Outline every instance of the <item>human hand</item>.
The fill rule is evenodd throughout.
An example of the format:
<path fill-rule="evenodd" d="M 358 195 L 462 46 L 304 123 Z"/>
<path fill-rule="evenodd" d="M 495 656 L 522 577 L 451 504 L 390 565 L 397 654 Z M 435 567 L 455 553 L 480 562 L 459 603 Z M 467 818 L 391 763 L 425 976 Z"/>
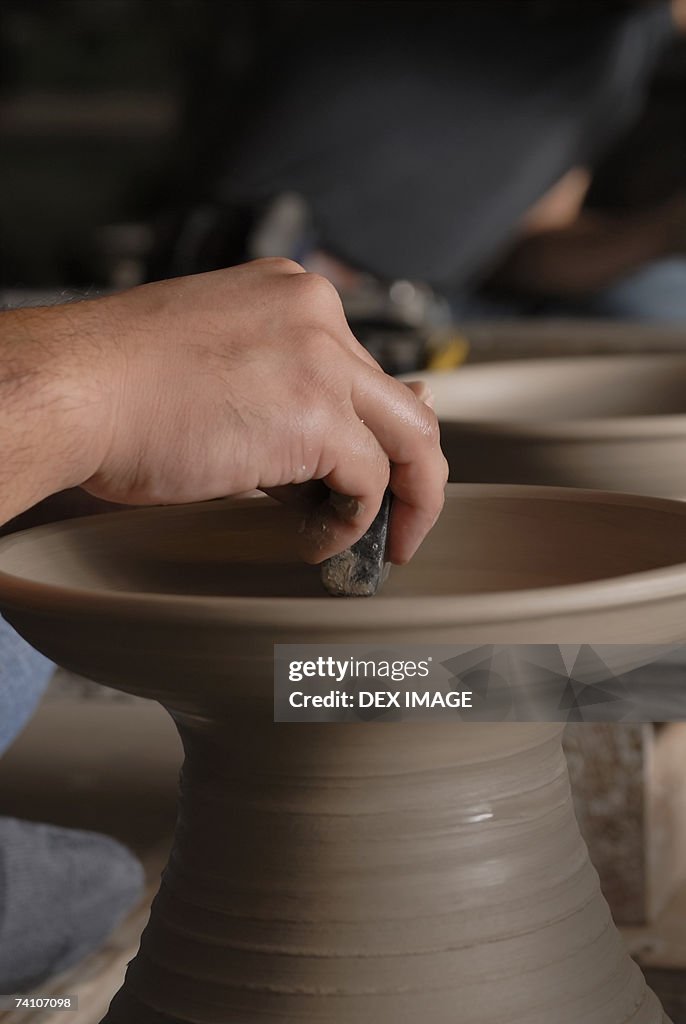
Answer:
<path fill-rule="evenodd" d="M 305 272 L 289 260 L 262 260 L 226 270 L 152 284 L 87 304 L 100 323 L 90 326 L 109 362 L 100 406 L 98 468 L 82 483 L 90 493 L 109 501 L 142 505 L 203 500 L 254 489 L 269 490 L 284 500 L 310 499 L 301 529 L 302 554 L 308 561 L 319 562 L 355 542 L 371 524 L 389 482 L 394 495 L 388 554 L 391 561 L 402 564 L 411 557 L 440 513 L 447 474 L 435 415 L 421 399 L 420 385 L 413 390 L 387 376 L 352 336 L 335 289 L 324 279 Z M 320 480 L 329 490 L 324 501 L 312 483 Z"/>
<path fill-rule="evenodd" d="M 671 6 L 673 18 L 678 32 L 682 34 L 686 34 L 686 0 L 671 0 Z"/>

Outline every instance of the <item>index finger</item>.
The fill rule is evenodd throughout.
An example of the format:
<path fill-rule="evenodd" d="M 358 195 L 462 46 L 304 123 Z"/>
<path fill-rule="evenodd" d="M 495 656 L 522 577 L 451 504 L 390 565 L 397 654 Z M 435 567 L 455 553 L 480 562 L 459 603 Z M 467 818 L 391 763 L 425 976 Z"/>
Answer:
<path fill-rule="evenodd" d="M 383 373 L 371 369 L 357 377 L 353 393 L 353 404 L 357 414 L 368 429 L 374 434 L 391 462 L 390 486 L 394 496 L 389 535 L 388 557 L 398 565 L 409 561 L 437 519 L 443 507 L 445 486 L 448 475 L 448 466 L 440 446 L 440 433 L 435 413 L 403 384 Z"/>

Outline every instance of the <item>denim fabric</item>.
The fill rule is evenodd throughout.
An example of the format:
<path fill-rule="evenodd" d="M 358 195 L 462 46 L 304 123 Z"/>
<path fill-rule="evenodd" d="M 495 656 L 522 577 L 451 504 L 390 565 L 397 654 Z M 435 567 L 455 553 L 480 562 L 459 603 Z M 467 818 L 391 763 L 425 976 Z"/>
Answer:
<path fill-rule="evenodd" d="M 616 284 L 584 302 L 578 312 L 596 316 L 655 323 L 682 325 L 686 323 L 686 258 L 675 257 L 670 259 L 662 259 L 646 265 Z"/>
<path fill-rule="evenodd" d="M 54 668 L 51 662 L 28 645 L 5 620 L 0 617 L 0 756 L 4 753 L 31 717 L 42 697 Z"/>
<path fill-rule="evenodd" d="M 21 993 L 76 964 L 101 945 L 114 926 L 141 898 L 144 881 L 142 866 L 130 852 L 110 837 L 0 817 L 0 994 Z M 11 744 L 36 709 L 55 666 L 32 648 L 0 617 L 0 755 Z"/>
<path fill-rule="evenodd" d="M 100 946 L 112 929 L 141 897 L 144 883 L 143 868 L 132 854 L 112 838 L 91 833 L 0 817 L 0 994 L 22 993 L 74 965 Z"/>
<path fill-rule="evenodd" d="M 566 300 L 501 299 L 479 293 L 456 293 L 449 297 L 453 314 L 458 321 L 508 319 L 526 316 L 599 318 L 667 325 L 686 325 L 686 257 L 672 257 L 649 263 L 612 285 L 595 294 Z"/>

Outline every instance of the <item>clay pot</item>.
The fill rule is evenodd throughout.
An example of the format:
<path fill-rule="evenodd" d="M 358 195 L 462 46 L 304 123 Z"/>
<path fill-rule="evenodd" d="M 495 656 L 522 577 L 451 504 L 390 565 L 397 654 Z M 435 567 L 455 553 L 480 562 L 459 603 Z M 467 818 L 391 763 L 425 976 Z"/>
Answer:
<path fill-rule="evenodd" d="M 683 641 L 686 633 L 686 505 L 654 499 L 537 488 L 465 486 L 449 488 L 446 512 L 410 567 L 394 570 L 381 597 L 344 601 L 320 595 L 317 570 L 297 563 L 282 510 L 266 498 L 122 513 L 38 528 L 0 541 L 0 609 L 29 641 L 57 661 L 104 683 L 162 701 L 178 725 L 186 751 L 176 843 L 138 955 L 106 1018 L 107 1024 L 227 1024 L 235 1022 L 346 1024 L 503 1024 L 662 1024 L 667 1018 L 620 942 L 575 822 L 558 724 L 273 725 L 272 717 L 273 642 L 571 642 L 657 644 Z"/>
<path fill-rule="evenodd" d="M 441 424 L 442 444 L 451 467 L 450 480 L 547 484 L 605 489 L 686 498 L 686 356 L 665 354 L 527 360 L 470 366 L 448 373 L 412 374 L 412 379 L 426 379 L 435 395 L 435 408 Z"/>

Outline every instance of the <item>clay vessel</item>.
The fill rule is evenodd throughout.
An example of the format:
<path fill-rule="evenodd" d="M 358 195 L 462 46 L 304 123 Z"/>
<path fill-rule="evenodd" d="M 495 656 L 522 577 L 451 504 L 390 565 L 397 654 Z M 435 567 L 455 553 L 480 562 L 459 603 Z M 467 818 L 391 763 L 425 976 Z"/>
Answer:
<path fill-rule="evenodd" d="M 434 392 L 436 412 L 441 423 L 442 444 L 450 464 L 451 480 L 543 484 L 594 488 L 686 498 L 686 355 L 663 354 L 537 359 L 469 366 L 450 372 L 412 375 L 427 381 Z"/>
<path fill-rule="evenodd" d="M 416 1024 L 663 1024 L 667 1018 L 620 942 L 575 822 L 558 724 L 273 725 L 272 718 L 272 643 L 289 642 L 619 643 L 655 644 L 683 641 L 686 630 L 686 505 L 655 499 L 554 489 L 480 486 L 449 486 L 446 512 L 410 567 L 394 570 L 380 597 L 340 600 L 320 595 L 317 570 L 298 564 L 282 510 L 266 498 L 124 513 L 42 527 L 0 541 L 0 609 L 30 642 L 63 665 L 109 685 L 162 701 L 178 725 L 186 751 L 175 845 L 137 957 L 105 1020 L 109 1024 Z"/>

